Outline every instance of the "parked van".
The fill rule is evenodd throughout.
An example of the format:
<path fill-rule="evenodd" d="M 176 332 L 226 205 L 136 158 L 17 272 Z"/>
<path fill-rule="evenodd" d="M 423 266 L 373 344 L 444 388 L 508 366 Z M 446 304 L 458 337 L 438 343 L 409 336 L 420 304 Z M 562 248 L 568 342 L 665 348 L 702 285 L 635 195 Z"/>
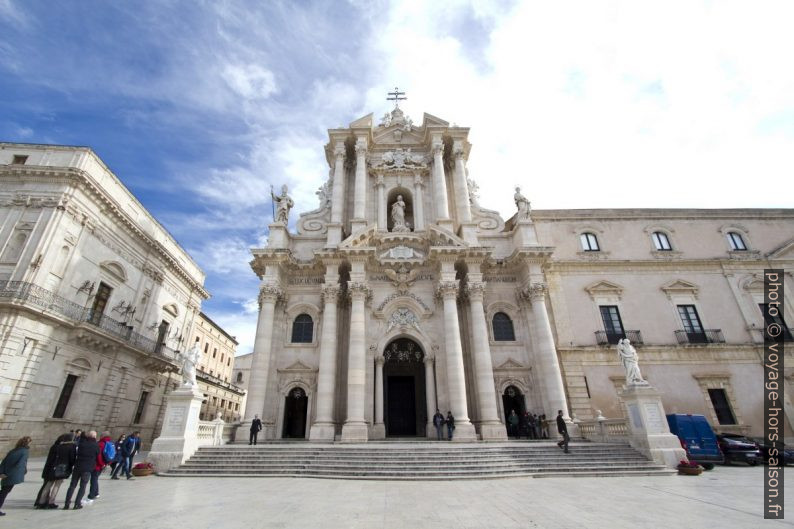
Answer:
<path fill-rule="evenodd" d="M 666 416 L 671 433 L 678 437 L 690 461 L 694 461 L 702 465 L 705 469 L 709 470 L 713 468 L 715 463 L 722 463 L 724 458 L 717 441 L 715 433 L 703 415 L 683 414 L 670 414 Z"/>

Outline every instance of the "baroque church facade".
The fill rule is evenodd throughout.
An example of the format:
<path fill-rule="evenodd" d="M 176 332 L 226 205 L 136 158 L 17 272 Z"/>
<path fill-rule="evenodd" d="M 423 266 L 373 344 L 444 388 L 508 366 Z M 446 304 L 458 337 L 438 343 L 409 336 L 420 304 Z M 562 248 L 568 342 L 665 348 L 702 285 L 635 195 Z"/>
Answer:
<path fill-rule="evenodd" d="M 476 181 L 468 176 L 469 131 L 426 113 L 418 127 L 397 106 L 377 124 L 371 113 L 344 128 L 330 129 L 325 151 L 331 175 L 319 192 L 320 208 L 300 215 L 290 231 L 289 215 L 292 204 L 286 188 L 273 198 L 278 207 L 266 247 L 253 249 L 252 268 L 260 279 L 258 325 L 247 377 L 246 423 L 259 414 L 266 438 L 307 438 L 317 441 L 357 442 L 392 437 L 433 437 L 432 417 L 437 409 L 455 415 L 457 440 L 505 440 L 506 416 L 512 409 L 554 417 L 562 409 L 566 421 L 591 420 L 600 412 L 614 418 L 627 416 L 618 396 L 623 372 L 614 349 L 619 338 L 628 338 L 637 347 L 645 376 L 662 392 L 667 412 L 703 413 L 724 430 L 758 434 L 761 428 L 762 324 L 759 278 L 764 267 L 782 267 L 790 293 L 794 240 L 793 210 L 531 210 L 528 200 L 516 189 L 516 213 L 508 220 L 479 204 Z M 790 318 L 793 308 L 788 300 L 784 312 Z"/>

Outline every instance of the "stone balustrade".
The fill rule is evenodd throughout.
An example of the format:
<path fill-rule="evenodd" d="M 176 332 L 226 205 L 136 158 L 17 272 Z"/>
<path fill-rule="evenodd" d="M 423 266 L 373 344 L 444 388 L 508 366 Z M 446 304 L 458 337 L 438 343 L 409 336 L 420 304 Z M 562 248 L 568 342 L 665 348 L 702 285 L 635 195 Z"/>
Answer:
<path fill-rule="evenodd" d="M 577 422 L 582 437 L 590 440 L 600 442 L 627 443 L 630 433 L 629 427 L 627 419 L 609 419 L 582 421 Z"/>

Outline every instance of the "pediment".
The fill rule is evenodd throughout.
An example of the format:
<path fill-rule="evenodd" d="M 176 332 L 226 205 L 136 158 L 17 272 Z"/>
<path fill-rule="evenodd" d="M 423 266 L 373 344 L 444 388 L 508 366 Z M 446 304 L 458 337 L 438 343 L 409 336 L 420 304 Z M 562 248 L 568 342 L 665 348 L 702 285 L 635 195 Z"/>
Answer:
<path fill-rule="evenodd" d="M 688 294 L 697 297 L 699 289 L 697 285 L 687 281 L 678 279 L 668 283 L 662 286 L 661 289 L 669 297 L 675 295 Z"/>
<path fill-rule="evenodd" d="M 431 246 L 444 246 L 460 248 L 467 248 L 468 244 L 460 238 L 448 231 L 442 229 L 436 226 L 430 226 L 428 230 L 429 234 L 429 239 Z"/>
<path fill-rule="evenodd" d="M 396 124 L 387 127 L 381 127 L 377 128 L 373 136 L 373 142 L 378 145 L 397 144 L 408 144 L 415 145 L 423 143 L 423 138 L 417 129 L 413 128 L 409 131 L 404 130 L 403 126 Z"/>
<path fill-rule="evenodd" d="M 294 363 L 287 367 L 279 370 L 277 371 L 281 373 L 288 372 L 313 372 L 317 369 L 308 366 L 299 360 L 294 362 Z"/>
<path fill-rule="evenodd" d="M 449 122 L 425 112 L 423 115 L 423 125 L 425 128 L 434 126 L 439 127 L 449 127 Z"/>
<path fill-rule="evenodd" d="M 623 287 L 615 283 L 605 280 L 600 280 L 584 288 L 592 298 L 599 296 L 615 296 L 619 298 L 622 295 Z"/>
<path fill-rule="evenodd" d="M 119 263 L 115 261 L 105 261 L 100 264 L 101 269 L 112 277 L 122 282 L 125 282 L 127 278 L 126 272 L 123 266 Z"/>
<path fill-rule="evenodd" d="M 768 258 L 773 259 L 794 259 L 794 239 L 790 240 L 768 254 Z"/>
<path fill-rule="evenodd" d="M 525 366 L 512 358 L 509 358 L 504 362 L 493 369 L 498 370 L 503 370 L 522 369 L 526 369 L 526 366 Z"/>
<path fill-rule="evenodd" d="M 373 125 L 373 113 L 364 116 L 350 123 L 349 128 L 367 128 L 371 129 Z"/>

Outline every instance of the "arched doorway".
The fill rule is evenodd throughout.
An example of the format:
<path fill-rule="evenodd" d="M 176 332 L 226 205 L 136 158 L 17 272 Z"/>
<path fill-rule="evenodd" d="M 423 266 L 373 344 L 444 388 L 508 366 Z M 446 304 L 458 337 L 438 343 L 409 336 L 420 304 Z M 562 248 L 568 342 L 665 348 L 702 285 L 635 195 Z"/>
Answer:
<path fill-rule="evenodd" d="M 512 409 L 515 411 L 519 418 L 519 427 L 520 425 L 520 419 L 526 410 L 525 397 L 517 387 L 510 385 L 505 390 L 502 396 L 503 409 L 505 422 L 504 422 L 508 430 L 508 436 L 519 436 L 519 431 L 517 427 L 516 431 L 511 431 L 510 426 L 509 417 Z"/>
<path fill-rule="evenodd" d="M 384 420 L 387 437 L 400 437 L 425 436 L 427 420 L 424 363 L 424 354 L 419 344 L 409 338 L 399 338 L 389 343 L 383 353 L 385 361 L 383 369 L 384 387 Z"/>
<path fill-rule="evenodd" d="M 308 397 L 305 391 L 301 387 L 296 387 L 291 390 L 285 398 L 283 430 L 282 438 L 306 438 L 306 424 L 308 405 Z"/>

